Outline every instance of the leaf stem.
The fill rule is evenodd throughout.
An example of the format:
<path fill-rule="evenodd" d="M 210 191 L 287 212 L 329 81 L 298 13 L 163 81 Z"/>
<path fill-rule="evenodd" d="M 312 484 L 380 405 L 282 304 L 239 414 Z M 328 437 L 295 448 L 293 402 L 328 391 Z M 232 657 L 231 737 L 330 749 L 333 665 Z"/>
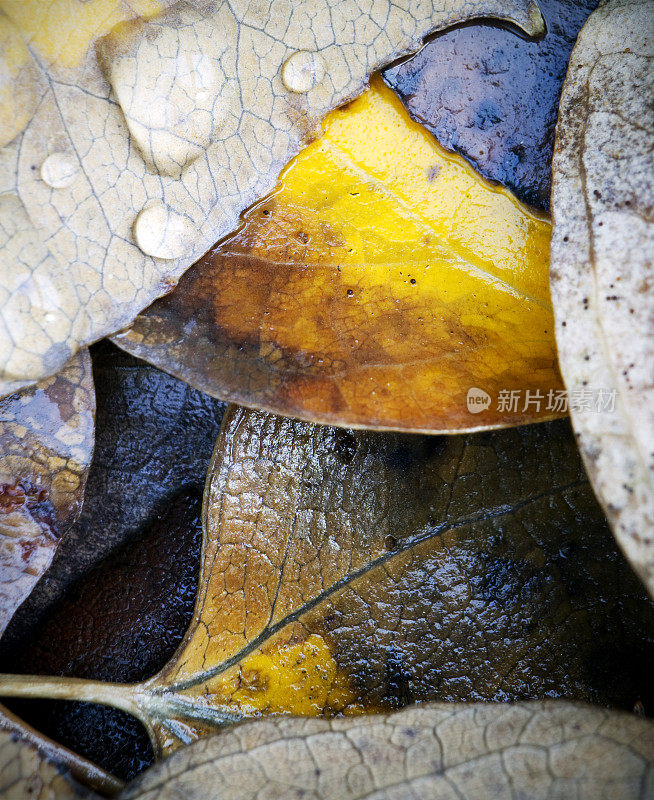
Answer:
<path fill-rule="evenodd" d="M 156 754 L 161 754 L 161 742 L 155 731 L 155 724 L 169 720 L 186 720 L 190 722 L 198 722 L 218 727 L 240 719 L 240 715 L 232 713 L 226 709 L 217 709 L 190 701 L 165 691 L 154 691 L 150 682 L 138 684 L 115 683 L 69 677 L 5 674 L 0 673 L 0 697 L 38 698 L 88 702 L 114 707 L 135 717 L 143 724 L 150 737 Z"/>
<path fill-rule="evenodd" d="M 55 699 L 96 703 L 118 709 L 134 716 L 143 724 L 151 740 L 156 754 L 160 750 L 158 740 L 153 727 L 151 714 L 148 713 L 148 694 L 140 684 L 131 684 L 115 683 L 68 677 L 54 676 L 20 675 L 0 673 L 0 696 L 9 697 Z"/>
<path fill-rule="evenodd" d="M 49 677 L 45 676 L 4 674 L 0 673 L 0 696 L 13 697 L 59 699 L 91 702 L 114 707 L 140 717 L 140 708 L 137 700 L 139 685 L 132 684 L 107 683 L 99 681 L 67 677 Z"/>

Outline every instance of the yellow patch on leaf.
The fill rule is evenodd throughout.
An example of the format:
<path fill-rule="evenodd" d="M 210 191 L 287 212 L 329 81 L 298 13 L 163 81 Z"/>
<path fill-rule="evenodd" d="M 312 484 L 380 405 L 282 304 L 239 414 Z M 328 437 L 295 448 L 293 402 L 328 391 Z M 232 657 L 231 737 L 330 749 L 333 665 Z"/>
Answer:
<path fill-rule="evenodd" d="M 547 397 L 563 387 L 558 373 L 548 281 L 550 222 L 521 205 L 508 190 L 485 182 L 464 160 L 443 150 L 427 131 L 411 120 L 394 94 L 375 78 L 371 89 L 354 102 L 326 117 L 324 135 L 306 148 L 287 168 L 275 193 L 246 212 L 243 226 L 206 255 L 182 279 L 176 291 L 143 313 L 129 332 L 115 338 L 118 344 L 210 393 L 238 403 L 322 423 L 368 428 L 445 432 L 504 426 L 557 416 Z M 490 394 L 491 404 L 474 415 L 468 410 L 467 393 L 474 386 Z M 501 391 L 521 391 L 520 403 L 497 409 Z M 526 390 L 541 401 L 525 406 Z"/>
<path fill-rule="evenodd" d="M 155 0 L 0 0 L 0 11 L 4 12 L 21 31 L 32 47 L 52 63 L 57 63 L 65 67 L 75 67 L 80 65 L 90 46 L 96 39 L 104 35 L 119 23 L 136 16 L 150 17 L 162 11 L 163 5 Z"/>
<path fill-rule="evenodd" d="M 616 706 L 628 691 L 637 697 L 646 678 L 633 683 L 625 653 L 645 652 L 652 609 L 642 589 L 617 554 L 585 476 L 569 425 L 529 426 L 477 436 L 427 437 L 344 431 L 231 406 L 225 415 L 209 470 L 203 508 L 204 540 L 195 612 L 183 642 L 159 674 L 140 684 L 116 684 L 72 678 L 0 674 L 0 696 L 57 698 L 99 702 L 133 714 L 147 727 L 156 755 L 163 755 L 245 717 L 274 714 L 334 715 L 376 712 L 427 701 L 470 702 L 558 696 Z M 587 669 L 598 652 L 617 668 L 611 681 Z"/>
<path fill-rule="evenodd" d="M 351 714 L 356 709 L 363 710 L 355 692 L 349 687 L 347 678 L 340 674 L 328 644 L 322 636 L 312 633 L 302 643 L 274 643 L 245 657 L 235 666 L 207 682 L 206 691 L 215 703 L 232 708 L 235 713 L 285 713 L 309 716 L 318 716 L 324 714 L 326 709 L 334 708 L 340 711 L 346 707 Z"/>

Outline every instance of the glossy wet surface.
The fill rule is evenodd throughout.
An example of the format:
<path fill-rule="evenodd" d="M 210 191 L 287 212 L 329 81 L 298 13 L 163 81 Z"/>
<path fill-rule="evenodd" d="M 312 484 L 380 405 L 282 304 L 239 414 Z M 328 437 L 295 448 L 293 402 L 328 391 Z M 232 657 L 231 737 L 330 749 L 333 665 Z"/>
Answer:
<path fill-rule="evenodd" d="M 231 474 L 229 496 L 211 490 L 208 530 L 213 531 L 208 593 L 215 603 L 183 668 L 193 670 L 195 652 L 203 669 L 212 664 L 204 633 L 212 635 L 212 647 L 235 645 L 242 606 L 239 578 L 243 560 L 249 636 L 259 616 L 270 618 L 260 596 L 263 587 L 275 596 L 274 631 L 233 668 L 219 672 L 210 690 L 246 713 L 289 710 L 310 715 L 399 708 L 418 700 L 517 700 L 548 697 L 567 697 L 620 708 L 653 710 L 649 674 L 654 655 L 654 608 L 618 550 L 587 482 L 566 421 L 461 437 L 422 437 L 349 432 L 262 415 L 256 425 L 248 424 L 249 411 L 232 410 L 222 471 Z M 189 489 L 169 498 L 155 522 L 76 583 L 30 635 L 0 662 L 0 669 L 132 681 L 150 677 L 170 659 L 189 624 L 196 592 L 200 555 L 199 491 Z M 118 712 L 80 704 L 13 701 L 9 706 L 44 731 L 124 778 L 133 776 L 152 760 L 147 737 L 136 721 Z M 277 590 L 275 562 L 286 555 Z M 227 595 L 221 609 L 221 577 L 226 577 Z"/>
<path fill-rule="evenodd" d="M 65 675 L 122 682 L 136 681 L 152 675 L 163 666 L 180 641 L 189 624 L 195 599 L 201 546 L 200 497 L 197 492 L 184 492 L 171 501 L 169 507 L 146 533 L 121 548 L 82 577 L 14 654 L 5 655 L 2 666 L 15 672 Z M 79 752 L 123 779 L 133 776 L 152 762 L 152 752 L 146 732 L 136 720 L 127 714 L 103 706 L 72 702 L 7 700 L 6 705 L 45 734 Z"/>
<path fill-rule="evenodd" d="M 182 491 L 202 492 L 210 456 L 220 426 L 224 405 L 178 380 L 125 354 L 106 341 L 92 347 L 93 367 L 97 398 L 97 430 L 94 456 L 87 484 L 82 514 L 61 543 L 47 578 L 38 585 L 13 619 L 3 638 L 4 646 L 23 635 L 67 589 L 77 578 L 122 544 L 148 528 L 168 508 L 170 501 Z"/>
<path fill-rule="evenodd" d="M 548 27 L 547 35 L 539 41 L 526 40 L 512 31 L 491 24 L 469 25 L 439 35 L 411 60 L 384 72 L 385 81 L 399 94 L 412 116 L 427 127 L 443 146 L 464 156 L 487 178 L 500 182 L 514 191 L 520 199 L 541 209 L 549 209 L 550 169 L 559 97 L 570 53 L 577 34 L 587 17 L 597 4 L 597 0 L 538 0 Z"/>
<path fill-rule="evenodd" d="M 103 342 L 92 348 L 98 406 L 96 447 L 81 517 L 64 538 L 46 579 L 40 582 L 16 614 L 2 639 L 0 662 L 4 670 L 74 675 L 120 681 L 136 680 L 153 674 L 169 657 L 188 626 L 195 598 L 200 544 L 199 506 L 207 468 L 225 405 Z M 39 729 L 84 754 L 122 778 L 133 776 L 151 761 L 152 754 L 147 736 L 137 721 L 118 711 L 88 704 L 32 701 L 8 703 Z"/>
<path fill-rule="evenodd" d="M 212 394 L 240 404 L 319 423 L 376 429 L 437 433 L 520 424 L 557 415 L 553 402 L 507 409 L 494 403 L 469 413 L 466 391 L 480 386 L 493 398 L 526 388 L 550 398 L 564 388 L 557 368 L 552 311 L 549 299 L 549 222 L 520 204 L 511 193 L 482 179 L 462 157 L 445 152 L 425 129 L 411 120 L 394 93 L 375 75 L 367 92 L 323 121 L 324 133 L 285 168 L 275 191 L 244 213 L 242 227 L 206 254 L 181 279 L 176 289 L 139 315 L 130 329 L 113 338 L 120 347 Z"/>

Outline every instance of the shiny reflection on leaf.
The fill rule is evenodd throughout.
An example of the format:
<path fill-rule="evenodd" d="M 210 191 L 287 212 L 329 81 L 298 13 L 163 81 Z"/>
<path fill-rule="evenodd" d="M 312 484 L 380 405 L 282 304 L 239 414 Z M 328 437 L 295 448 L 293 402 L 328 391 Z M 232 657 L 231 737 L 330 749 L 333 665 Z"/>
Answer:
<path fill-rule="evenodd" d="M 205 493 L 203 562 L 194 616 L 183 644 L 159 674 L 140 684 L 116 684 L 61 678 L 0 676 L 0 695 L 76 698 L 117 706 L 141 718 L 161 755 L 235 720 L 260 714 L 347 715 L 395 709 L 416 701 L 479 701 L 563 697 L 631 708 L 637 700 L 650 704 L 648 667 L 653 652 L 654 608 L 616 549 L 584 474 L 569 427 L 562 422 L 461 437 L 429 437 L 357 432 L 321 426 L 233 407 L 225 414 Z"/>
<path fill-rule="evenodd" d="M 561 415 L 550 401 L 562 385 L 558 371 L 548 284 L 549 222 L 529 212 L 507 191 L 484 182 L 462 159 L 445 152 L 424 129 L 411 121 L 394 94 L 378 78 L 360 99 L 327 117 L 324 136 L 305 149 L 286 170 L 276 192 L 247 212 L 241 229 L 214 248 L 183 277 L 175 291 L 139 316 L 131 329 L 113 339 L 118 345 L 215 396 L 243 404 L 322 423 L 378 429 L 441 432 L 502 427 Z M 468 411 L 467 391 L 476 386 L 491 395 L 491 405 Z M 498 403 L 501 390 L 521 392 L 520 402 L 507 408 Z M 525 403 L 527 388 L 540 402 Z"/>
<path fill-rule="evenodd" d="M 538 0 L 547 28 L 545 36 L 536 40 L 517 36 L 509 29 L 492 23 L 461 27 L 439 34 L 412 59 L 383 73 L 386 83 L 398 93 L 413 118 L 426 126 L 443 146 L 466 157 L 484 176 L 509 188 L 522 200 L 544 210 L 549 210 L 551 183 L 551 162 L 559 101 L 571 51 L 579 31 L 599 0 Z"/>

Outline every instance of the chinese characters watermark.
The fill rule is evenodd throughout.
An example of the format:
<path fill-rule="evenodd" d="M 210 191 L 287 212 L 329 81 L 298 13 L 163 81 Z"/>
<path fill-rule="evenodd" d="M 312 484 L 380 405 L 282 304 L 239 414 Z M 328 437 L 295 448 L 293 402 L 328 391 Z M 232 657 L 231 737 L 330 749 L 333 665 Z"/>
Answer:
<path fill-rule="evenodd" d="M 526 389 L 503 389 L 499 391 L 494 403 L 489 393 L 479 387 L 471 387 L 467 393 L 466 400 L 468 411 L 472 414 L 477 414 L 494 407 L 498 413 L 514 414 L 521 413 L 539 413 L 543 411 L 555 413 L 566 413 L 570 410 L 603 413 L 611 413 L 615 411 L 616 399 L 616 390 L 580 388 L 569 393 L 564 390 L 552 389 L 547 391 Z"/>

